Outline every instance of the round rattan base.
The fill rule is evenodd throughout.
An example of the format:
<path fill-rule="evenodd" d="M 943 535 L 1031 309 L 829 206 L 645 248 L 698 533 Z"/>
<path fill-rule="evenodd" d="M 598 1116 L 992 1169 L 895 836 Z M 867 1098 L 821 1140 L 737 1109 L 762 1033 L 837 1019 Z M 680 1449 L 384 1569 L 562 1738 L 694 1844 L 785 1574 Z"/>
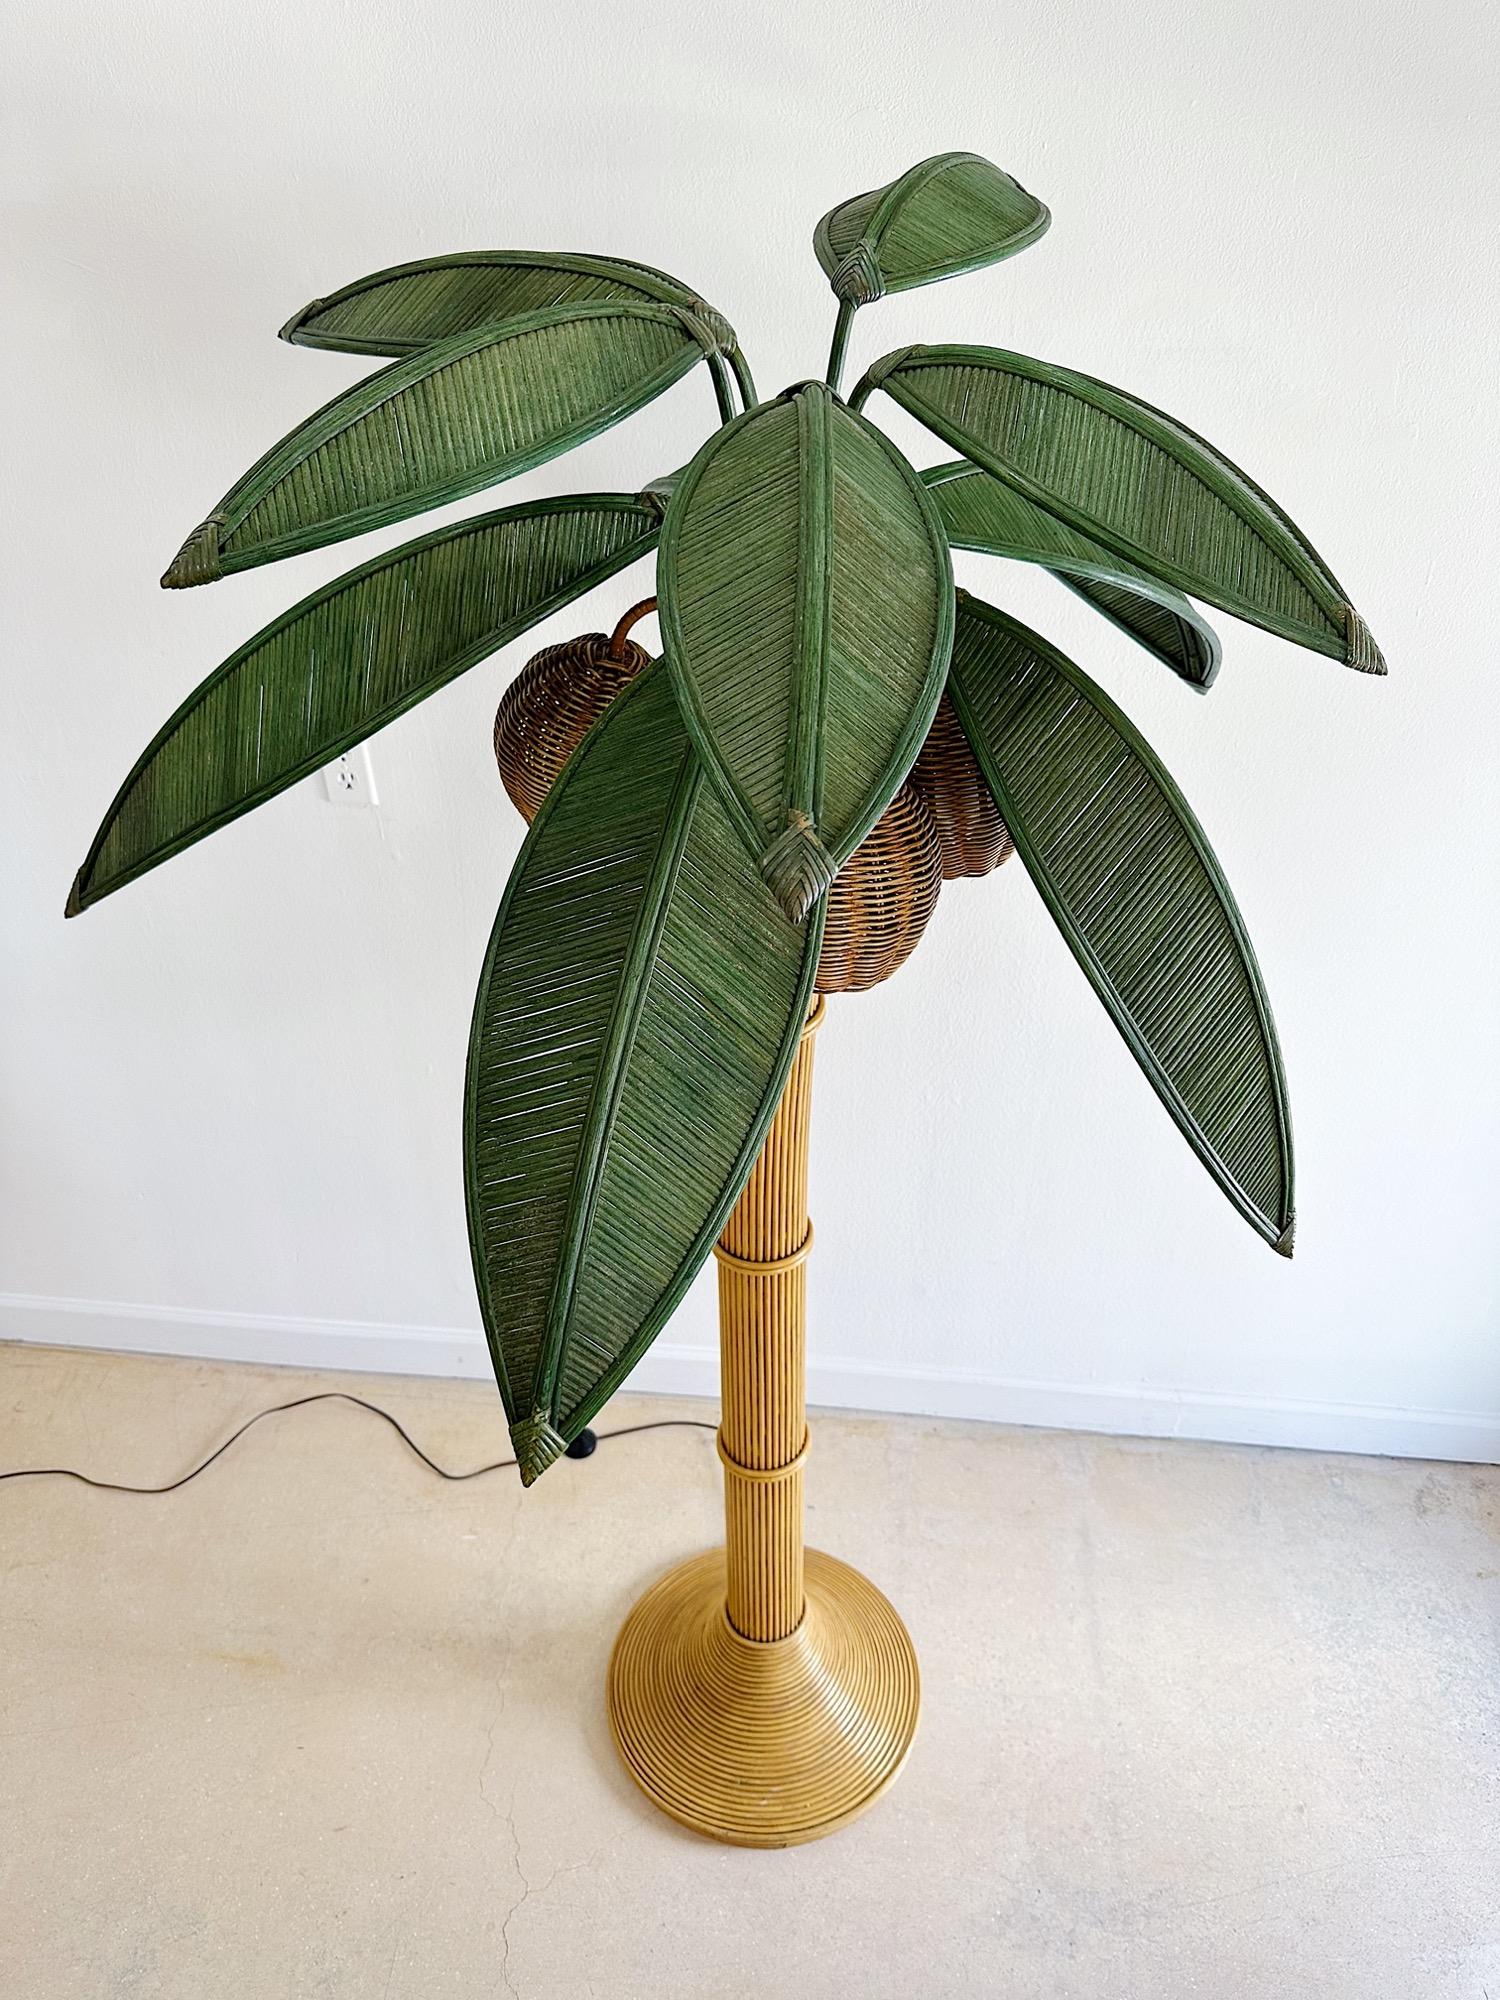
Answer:
<path fill-rule="evenodd" d="M 659 1808 L 685 1826 L 728 1843 L 776 1848 L 820 1838 L 857 1816 L 891 1784 L 910 1750 L 918 1719 L 920 1687 L 916 1655 L 905 1626 L 883 1594 L 851 1567 L 814 1549 L 806 1552 L 806 1615 L 791 1637 L 767 1643 L 748 1642 L 729 1625 L 725 1610 L 725 1558 L 722 1548 L 694 1558 L 671 1571 L 639 1600 L 620 1631 L 608 1669 L 608 1709 L 615 1740 L 632 1777 Z"/>

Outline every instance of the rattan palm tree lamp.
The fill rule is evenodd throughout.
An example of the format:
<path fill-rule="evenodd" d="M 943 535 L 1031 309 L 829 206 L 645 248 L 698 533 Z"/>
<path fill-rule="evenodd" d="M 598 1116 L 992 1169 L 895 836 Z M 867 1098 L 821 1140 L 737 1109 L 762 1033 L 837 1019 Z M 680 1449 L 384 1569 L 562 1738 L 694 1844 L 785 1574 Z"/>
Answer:
<path fill-rule="evenodd" d="M 388 359 L 258 460 L 189 538 L 162 581 L 191 586 L 393 522 L 531 469 L 620 420 L 705 363 L 720 421 L 687 468 L 640 491 L 530 501 L 437 530 L 319 589 L 240 648 L 188 697 L 131 770 L 96 835 L 67 903 L 72 916 L 309 774 L 584 592 L 657 550 L 657 591 L 615 627 L 538 654 L 501 700 L 494 745 L 507 790 L 530 822 L 480 972 L 465 1090 L 465 1185 L 479 1302 L 524 1484 L 542 1476 L 628 1376 L 712 1251 L 719 1267 L 726 1546 L 672 1570 L 629 1615 L 608 1668 L 608 1711 L 627 1768 L 664 1812 L 725 1841 L 782 1846 L 830 1832 L 876 1799 L 901 1767 L 917 1725 L 918 1666 L 901 1618 L 870 1581 L 802 1543 L 808 1127 L 813 1048 L 825 999 L 888 978 L 915 946 L 945 878 L 984 875 L 1015 850 L 1095 990 L 1189 1145 L 1252 1229 L 1290 1256 L 1294 1182 L 1285 1081 L 1265 991 L 1238 911 L 1203 831 L 1150 747 L 1083 670 L 1006 612 L 953 589 L 951 548 L 1044 566 L 1198 693 L 1214 682 L 1220 644 L 1188 595 L 1369 674 L 1385 670 L 1366 626 L 1302 531 L 1242 472 L 1179 421 L 1096 379 L 996 348 L 906 346 L 875 361 L 846 401 L 839 386 L 856 310 L 883 295 L 996 263 L 1042 236 L 1047 209 L 977 155 L 945 154 L 829 211 L 813 241 L 839 304 L 827 375 L 762 402 L 729 323 L 675 278 L 616 258 L 533 252 L 464 252 L 376 273 L 310 305 L 282 330 L 290 342 Z M 918 472 L 863 412 L 879 389 L 961 456 Z M 629 635 L 649 609 L 660 615 L 659 660 Z"/>

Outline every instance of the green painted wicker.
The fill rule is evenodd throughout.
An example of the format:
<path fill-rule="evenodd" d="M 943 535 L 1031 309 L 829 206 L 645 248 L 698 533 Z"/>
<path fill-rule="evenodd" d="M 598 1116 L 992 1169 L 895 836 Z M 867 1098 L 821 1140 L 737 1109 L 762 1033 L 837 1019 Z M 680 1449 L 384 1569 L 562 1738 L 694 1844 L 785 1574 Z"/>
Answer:
<path fill-rule="evenodd" d="M 309 304 L 282 327 L 280 336 L 293 344 L 336 351 L 399 357 L 415 353 L 432 343 L 541 310 L 607 302 L 660 303 L 685 307 L 711 323 L 715 316 L 691 288 L 652 267 L 619 259 L 561 253 L 497 251 L 461 253 L 413 262 L 371 274 Z M 745 359 L 731 339 L 728 357 L 748 402 L 755 398 Z M 721 359 L 717 353 L 708 356 L 725 417 L 731 413 Z"/>
<path fill-rule="evenodd" d="M 1051 221 L 1048 209 L 1000 169 L 974 153 L 947 153 L 919 163 L 890 184 L 839 204 L 821 219 L 814 233 L 814 249 L 840 303 L 827 379 L 836 389 L 854 311 L 887 293 L 924 285 L 990 265 L 1027 247 L 1043 234 Z"/>
<path fill-rule="evenodd" d="M 1283 637 L 1375 674 L 1386 670 L 1368 629 L 1302 532 L 1237 468 L 1183 426 L 1121 391 L 1072 371 L 997 350 L 961 347 L 914 347 L 885 356 L 871 367 L 850 400 L 858 408 L 879 387 L 968 459 L 1076 529 L 1100 541 L 1137 567 Z"/>
<path fill-rule="evenodd" d="M 618 259 L 551 253 L 500 251 L 464 253 L 415 261 L 367 275 L 310 304 L 284 324 L 280 337 L 293 344 L 328 350 L 394 357 L 407 356 L 435 342 L 544 309 L 619 302 L 676 304 L 702 310 L 702 302 L 691 289 L 666 274 Z"/>
<path fill-rule="evenodd" d="M 540 311 L 433 343 L 345 392 L 284 439 L 239 481 L 188 539 L 162 581 L 169 587 L 186 587 L 381 527 L 533 468 L 593 436 L 653 399 L 730 338 L 725 328 L 681 307 L 608 303 Z"/>
<path fill-rule="evenodd" d="M 315 593 L 249 641 L 196 689 L 144 752 L 117 795 L 75 881 L 69 913 L 86 907 L 339 756 L 477 662 L 656 546 L 660 509 L 622 495 L 584 495 L 534 503 L 471 519 L 400 548 Z"/>
<path fill-rule="evenodd" d="M 1149 746 L 1088 676 L 1020 622 L 964 594 L 960 600 L 950 684 L 955 710 L 1019 853 L 1088 977 L 1153 1085 L 1206 1167 L 1253 1226 L 1284 1255 L 1291 1252 L 1293 1227 L 1291 1136 L 1284 1078 L 1266 996 L 1237 908 L 1199 825 Z"/>
<path fill-rule="evenodd" d="M 794 919 L 806 913 L 877 820 L 915 758 L 940 694 L 951 644 L 951 568 L 946 539 L 926 490 L 887 438 L 839 404 L 824 384 L 809 383 L 735 421 L 709 440 L 670 496 L 663 531 L 659 582 L 663 639 L 684 716 L 704 764 L 767 879 Z"/>
<path fill-rule="evenodd" d="M 480 983 L 469 1056 L 465 1131 L 470 1229 L 482 1303 L 525 1482 L 530 1483 L 612 1392 L 651 1341 L 710 1249 L 750 1169 L 796 1050 L 818 960 L 824 904 L 805 922 L 791 923 L 763 883 L 691 748 L 664 668 L 648 668 L 609 708 L 538 813 L 501 906 Z"/>
<path fill-rule="evenodd" d="M 1217 672 L 1222 654 L 1217 636 L 1181 592 L 1083 535 L 1009 486 L 963 460 L 924 472 L 951 546 L 1043 565 L 1193 687 L 1208 689 Z"/>
<path fill-rule="evenodd" d="M 1258 1234 L 1289 1255 L 1293 1228 L 1290 1124 L 1276 1034 L 1242 921 L 1202 831 L 1139 733 L 1079 668 L 1003 612 L 952 592 L 950 547 L 1044 566 L 1200 693 L 1214 680 L 1220 646 L 1190 596 L 1368 673 L 1385 671 L 1378 648 L 1321 556 L 1262 489 L 1180 421 L 1092 378 L 994 348 L 913 346 L 883 357 L 845 403 L 838 386 L 854 314 L 863 303 L 1005 259 L 1043 234 L 1047 209 L 976 155 L 946 153 L 828 211 L 814 242 L 839 303 L 827 378 L 762 403 L 729 323 L 678 279 L 621 258 L 527 251 L 465 252 L 379 271 L 311 304 L 282 330 L 292 343 L 391 359 L 272 448 L 194 532 L 162 581 L 193 585 L 391 523 L 538 466 L 645 406 L 703 360 L 721 419 L 688 467 L 640 491 L 527 502 L 430 534 L 318 591 L 242 647 L 192 695 L 139 759 L 101 825 L 68 900 L 73 915 L 322 765 L 656 544 L 665 659 L 546 722 L 542 745 L 529 682 L 506 701 L 506 757 L 528 808 L 547 792 L 506 888 L 480 981 L 466 1078 L 465 1173 L 476 1279 L 495 1369 L 528 1484 L 582 1427 L 661 1329 L 744 1184 L 791 1062 L 814 982 L 860 987 L 910 950 L 944 874 L 983 875 L 1014 847 L 1102 1003 L 1198 1158 Z M 861 412 L 879 387 L 963 456 L 919 476 Z M 896 920 L 879 952 L 859 913 L 876 906 Z M 878 872 L 880 842 L 898 837 L 907 876 Z"/>
<path fill-rule="evenodd" d="M 980 155 L 952 152 L 922 162 L 885 187 L 841 203 L 822 218 L 814 232 L 815 251 L 837 297 L 863 304 L 883 294 L 923 285 L 989 265 L 1034 243 L 1050 224 L 1049 210 L 1015 181 Z"/>

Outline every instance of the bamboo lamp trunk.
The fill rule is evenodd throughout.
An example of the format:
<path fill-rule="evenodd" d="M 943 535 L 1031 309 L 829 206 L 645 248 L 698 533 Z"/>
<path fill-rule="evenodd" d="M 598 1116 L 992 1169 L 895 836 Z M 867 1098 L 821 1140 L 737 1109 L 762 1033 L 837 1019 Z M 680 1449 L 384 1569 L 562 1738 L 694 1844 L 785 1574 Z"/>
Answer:
<path fill-rule="evenodd" d="M 909 1634 L 886 1598 L 856 1570 L 803 1544 L 803 1480 L 808 1448 L 805 1397 L 805 1265 L 813 1240 L 806 1199 L 813 1040 L 826 1006 L 817 1000 L 763 1149 L 718 1244 L 722 1402 L 718 1447 L 725 1483 L 726 1547 L 691 1559 L 662 1578 L 634 1607 L 618 1637 L 608 1672 L 608 1707 L 615 1740 L 632 1777 L 662 1810 L 688 1827 L 735 1844 L 776 1848 L 816 1838 L 855 1818 L 893 1781 L 911 1747 L 919 1706 L 919 1672 Z"/>

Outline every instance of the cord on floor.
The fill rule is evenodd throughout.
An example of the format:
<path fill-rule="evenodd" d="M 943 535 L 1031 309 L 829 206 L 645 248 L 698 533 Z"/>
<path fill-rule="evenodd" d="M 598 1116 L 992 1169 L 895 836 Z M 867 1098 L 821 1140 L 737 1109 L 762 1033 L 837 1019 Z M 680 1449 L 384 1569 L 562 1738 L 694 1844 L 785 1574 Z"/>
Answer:
<path fill-rule="evenodd" d="M 342 1400 L 368 1412 L 385 1422 L 420 1461 L 446 1482 L 460 1483 L 517 1465 L 513 1457 L 458 1471 L 447 1469 L 428 1455 L 389 1411 L 358 1396 L 342 1391 L 315 1392 L 259 1411 L 244 1422 L 201 1463 L 178 1479 L 160 1486 L 140 1486 L 99 1479 L 69 1467 L 23 1468 L 0 1472 L 0 1480 L 61 1476 L 102 1491 L 147 1495 L 172 1494 L 200 1475 L 256 1424 L 265 1418 L 326 1400 Z M 598 1443 L 663 1428 L 695 1428 L 713 1430 L 716 1425 L 699 1419 L 662 1419 L 596 1434 L 586 1431 L 580 1435 Z M 589 1456 L 594 1447 L 591 1443 L 585 1451 L 569 1452 L 570 1456 Z"/>

